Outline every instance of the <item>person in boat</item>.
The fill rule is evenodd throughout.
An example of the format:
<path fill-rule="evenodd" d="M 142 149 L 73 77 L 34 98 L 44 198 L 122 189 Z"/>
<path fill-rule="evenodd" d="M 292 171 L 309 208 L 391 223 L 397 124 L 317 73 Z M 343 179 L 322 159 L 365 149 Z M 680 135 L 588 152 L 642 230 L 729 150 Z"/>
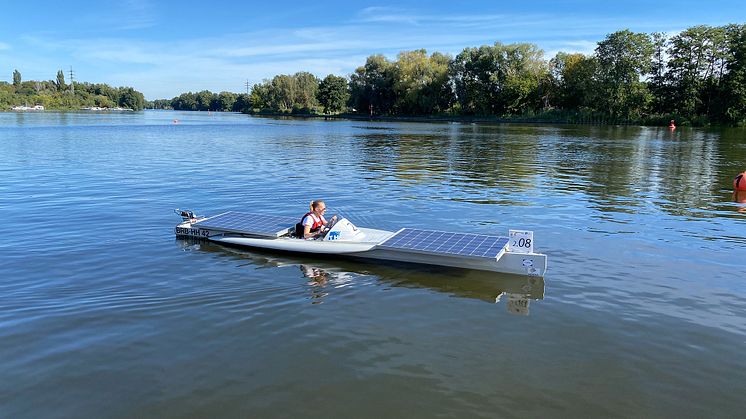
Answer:
<path fill-rule="evenodd" d="M 323 200 L 315 200 L 310 203 L 310 211 L 303 216 L 299 226 L 296 226 L 297 236 L 304 239 L 315 239 L 322 236 L 326 231 L 326 226 L 331 227 L 338 217 L 334 215 L 331 220 L 331 224 L 325 219 L 323 214 L 326 210 L 326 206 Z"/>

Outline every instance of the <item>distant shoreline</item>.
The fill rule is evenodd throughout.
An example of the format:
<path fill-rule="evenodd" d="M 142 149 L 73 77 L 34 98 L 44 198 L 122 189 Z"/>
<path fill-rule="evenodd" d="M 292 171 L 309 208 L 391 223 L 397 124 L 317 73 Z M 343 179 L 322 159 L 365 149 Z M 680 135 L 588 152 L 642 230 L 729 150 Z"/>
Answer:
<path fill-rule="evenodd" d="M 565 120 L 555 120 L 539 118 L 509 118 L 466 116 L 390 116 L 374 115 L 374 116 L 355 114 L 339 114 L 329 115 L 308 113 L 302 114 L 274 113 L 247 113 L 243 113 L 255 117 L 282 118 L 313 119 L 332 119 L 366 121 L 403 122 L 419 122 L 423 123 L 432 122 L 448 122 L 488 124 L 492 123 L 499 124 L 505 123 L 518 124 L 577 125 L 602 125 L 649 126 L 664 126 L 655 124 L 646 125 L 636 121 L 631 121 L 611 123 L 605 121 L 601 119 L 588 119 L 580 122 Z"/>

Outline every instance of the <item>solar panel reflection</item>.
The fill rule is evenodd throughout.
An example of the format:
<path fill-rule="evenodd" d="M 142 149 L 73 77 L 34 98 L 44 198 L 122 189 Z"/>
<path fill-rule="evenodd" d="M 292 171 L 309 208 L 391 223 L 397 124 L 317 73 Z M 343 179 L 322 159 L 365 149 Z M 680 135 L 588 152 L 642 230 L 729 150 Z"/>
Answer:
<path fill-rule="evenodd" d="M 196 226 L 203 228 L 223 231 L 245 233 L 249 234 L 275 236 L 280 233 L 287 231 L 288 228 L 293 227 L 297 221 L 294 217 L 253 214 L 230 211 L 197 223 Z"/>
<path fill-rule="evenodd" d="M 419 229 L 405 228 L 400 231 L 382 243 L 380 247 L 385 248 L 407 250 L 429 253 L 488 258 L 495 258 L 508 242 L 509 238 L 505 237 L 466 233 L 456 233 Z"/>

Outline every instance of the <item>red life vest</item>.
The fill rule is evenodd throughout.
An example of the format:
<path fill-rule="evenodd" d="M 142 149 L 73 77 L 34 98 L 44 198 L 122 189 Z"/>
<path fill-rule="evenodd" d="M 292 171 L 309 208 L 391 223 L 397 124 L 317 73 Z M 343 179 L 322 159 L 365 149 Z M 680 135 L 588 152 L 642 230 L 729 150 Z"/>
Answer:
<path fill-rule="evenodd" d="M 311 232 L 315 232 L 316 231 L 323 226 L 323 223 L 321 218 L 316 216 L 313 212 L 309 212 L 305 214 L 301 220 L 301 224 L 303 221 L 307 216 L 311 216 L 313 223 L 310 230 Z"/>

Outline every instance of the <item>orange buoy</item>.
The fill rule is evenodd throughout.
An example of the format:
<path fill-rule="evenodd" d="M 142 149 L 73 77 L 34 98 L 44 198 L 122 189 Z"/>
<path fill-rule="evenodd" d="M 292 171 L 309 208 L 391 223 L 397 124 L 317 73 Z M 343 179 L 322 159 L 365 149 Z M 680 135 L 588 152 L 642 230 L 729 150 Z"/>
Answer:
<path fill-rule="evenodd" d="M 735 191 L 746 191 L 746 171 L 741 173 L 740 173 L 734 178 L 733 185 Z"/>

